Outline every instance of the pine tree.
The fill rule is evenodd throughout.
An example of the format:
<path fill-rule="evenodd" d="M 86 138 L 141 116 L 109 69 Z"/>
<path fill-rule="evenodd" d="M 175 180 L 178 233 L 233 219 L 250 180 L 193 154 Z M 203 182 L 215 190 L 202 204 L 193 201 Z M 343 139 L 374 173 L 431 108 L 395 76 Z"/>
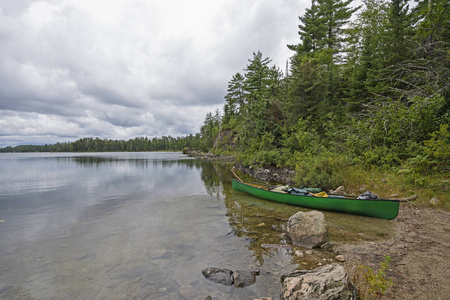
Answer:
<path fill-rule="evenodd" d="M 352 14 L 359 8 L 349 7 L 353 0 L 312 0 L 311 8 L 307 9 L 304 15 L 300 17 L 299 34 L 301 43 L 296 46 L 288 45 L 289 49 L 297 51 L 291 59 L 290 101 L 286 104 L 291 122 L 296 123 L 294 113 L 301 117 L 305 117 L 311 115 L 315 116 L 320 109 L 319 119 L 329 111 L 336 111 L 339 104 L 337 100 L 343 60 L 341 56 L 347 39 L 344 28 L 348 23 Z"/>
<path fill-rule="evenodd" d="M 253 58 L 248 60 L 250 64 L 246 67 L 245 71 L 244 90 L 249 101 L 265 98 L 267 96 L 267 92 L 269 80 L 269 64 L 272 60 L 269 58 L 263 58 L 262 53 L 259 51 L 253 54 Z"/>
<path fill-rule="evenodd" d="M 244 84 L 244 78 L 239 72 L 232 76 L 232 78 L 228 84 L 227 95 L 225 96 L 224 115 L 222 121 L 224 124 L 228 124 L 230 120 L 239 114 L 241 109 L 245 105 Z"/>
<path fill-rule="evenodd" d="M 388 10 L 388 6 L 385 0 L 363 0 L 364 8 L 357 16 L 351 25 L 349 30 L 352 40 L 347 58 L 348 62 L 345 71 L 345 77 L 347 80 L 346 98 L 347 110 L 351 112 L 357 112 L 361 110 L 361 105 L 372 100 L 375 95 L 379 94 L 387 88 L 386 84 L 379 80 L 381 72 L 385 66 L 385 55 L 383 49 L 383 34 L 385 27 Z"/>
<path fill-rule="evenodd" d="M 384 43 L 386 58 L 386 62 L 389 67 L 403 60 L 411 58 L 411 45 L 412 29 L 411 18 L 408 12 L 409 8 L 408 4 L 408 0 L 391 0 L 387 17 L 387 25 Z"/>
<path fill-rule="evenodd" d="M 301 23 L 298 26 L 299 30 L 298 33 L 300 37 L 301 43 L 297 45 L 288 45 L 289 49 L 303 54 L 308 53 L 314 53 L 324 47 L 324 43 L 323 41 L 326 35 L 326 27 L 324 23 L 323 16 L 319 15 L 319 8 L 316 0 L 312 0 L 311 8 L 306 9 L 305 14 L 298 17 Z"/>

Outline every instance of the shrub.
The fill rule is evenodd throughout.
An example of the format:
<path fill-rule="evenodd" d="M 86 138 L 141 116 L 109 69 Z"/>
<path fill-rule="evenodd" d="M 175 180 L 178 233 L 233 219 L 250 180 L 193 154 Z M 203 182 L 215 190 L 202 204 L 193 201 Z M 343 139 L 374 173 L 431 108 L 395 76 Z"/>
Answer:
<path fill-rule="evenodd" d="M 358 294 L 361 300 L 370 299 L 380 299 L 384 295 L 388 288 L 395 285 L 391 280 L 385 278 L 386 272 L 388 269 L 390 260 L 390 256 L 385 255 L 385 261 L 380 263 L 380 269 L 375 273 L 372 269 L 368 267 L 363 265 L 358 267 L 353 277 L 353 281 L 358 291 Z"/>
<path fill-rule="evenodd" d="M 297 153 L 296 158 L 296 165 L 297 183 L 301 185 L 307 185 L 313 187 L 319 187 L 326 189 L 336 188 L 344 183 L 344 169 L 352 165 L 352 160 L 347 156 L 330 152 L 326 150 L 322 150 L 319 154 L 305 153 Z"/>

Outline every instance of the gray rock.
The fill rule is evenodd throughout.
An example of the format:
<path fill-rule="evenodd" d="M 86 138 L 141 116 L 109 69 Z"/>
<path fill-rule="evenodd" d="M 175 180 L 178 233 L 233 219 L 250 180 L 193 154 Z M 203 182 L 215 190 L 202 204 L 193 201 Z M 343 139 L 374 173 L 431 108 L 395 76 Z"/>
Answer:
<path fill-rule="evenodd" d="M 430 203 L 430 204 L 434 205 L 438 205 L 439 201 L 439 199 L 437 198 L 433 198 L 429 201 Z"/>
<path fill-rule="evenodd" d="M 212 267 L 214 268 L 207 268 L 203 270 L 202 269 L 202 273 L 206 279 L 218 283 L 229 286 L 233 285 L 233 280 L 232 273 L 234 272 L 228 269 L 216 268 Z"/>
<path fill-rule="evenodd" d="M 237 163 L 236 166 L 240 171 L 248 174 L 257 179 L 268 182 L 271 181 L 283 182 L 286 184 L 290 184 L 294 183 L 292 179 L 296 172 L 285 168 L 283 169 L 273 168 L 267 169 L 259 168 L 254 166 L 250 166 L 246 167 Z"/>
<path fill-rule="evenodd" d="M 317 268 L 313 270 L 306 270 L 298 271 L 282 276 L 283 287 L 281 295 L 281 299 L 288 300 L 312 299 L 321 300 L 328 300 L 335 299 L 350 300 L 357 299 L 356 290 L 353 284 L 349 279 L 344 267 L 338 264 L 330 264 L 325 266 Z"/>
<path fill-rule="evenodd" d="M 298 257 L 303 258 L 304 257 L 304 253 L 302 251 L 298 250 L 296 252 L 295 250 L 295 255 Z"/>
<path fill-rule="evenodd" d="M 256 281 L 256 275 L 259 275 L 260 271 L 259 270 L 249 271 L 244 271 L 240 270 L 234 271 L 227 269 L 210 267 L 203 270 L 202 271 L 205 278 L 211 281 L 228 286 L 233 285 L 238 288 L 242 288 L 254 284 Z"/>
<path fill-rule="evenodd" d="M 238 288 L 242 288 L 254 284 L 256 280 L 255 273 L 250 271 L 245 271 L 237 270 L 232 273 L 233 281 L 235 287 Z"/>
<path fill-rule="evenodd" d="M 287 236 L 291 241 L 295 245 L 310 248 L 317 247 L 325 243 L 327 239 L 328 234 L 328 230 L 323 213 L 316 211 L 311 211 L 309 212 L 299 212 L 289 218 L 287 225 Z"/>

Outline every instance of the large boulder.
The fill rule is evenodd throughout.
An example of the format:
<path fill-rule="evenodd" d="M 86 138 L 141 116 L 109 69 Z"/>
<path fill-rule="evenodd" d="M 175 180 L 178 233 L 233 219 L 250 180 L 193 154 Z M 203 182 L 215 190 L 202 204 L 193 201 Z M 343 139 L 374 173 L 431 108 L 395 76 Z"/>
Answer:
<path fill-rule="evenodd" d="M 295 245 L 309 248 L 318 247 L 323 244 L 327 241 L 328 234 L 328 230 L 323 213 L 316 211 L 311 211 L 309 212 L 299 212 L 289 218 L 287 225 L 287 236 L 291 241 Z"/>
<path fill-rule="evenodd" d="M 312 270 L 306 270 L 298 271 L 282 276 L 283 287 L 280 299 L 289 300 L 313 299 L 320 300 L 350 300 L 357 299 L 357 295 L 356 290 L 352 282 L 349 280 L 348 275 L 343 266 L 336 264 L 331 264 Z"/>

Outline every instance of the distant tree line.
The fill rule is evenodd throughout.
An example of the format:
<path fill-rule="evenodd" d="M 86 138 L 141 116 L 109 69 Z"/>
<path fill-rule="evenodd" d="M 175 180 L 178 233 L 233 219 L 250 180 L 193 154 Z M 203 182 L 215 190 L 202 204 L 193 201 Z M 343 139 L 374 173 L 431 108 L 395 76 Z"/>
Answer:
<path fill-rule="evenodd" d="M 450 2 L 446 0 L 417 0 L 412 9 L 407 0 L 364 0 L 361 7 L 351 7 L 352 0 L 312 0 L 311 5 L 299 18 L 299 43 L 287 46 L 293 53 L 284 72 L 271 64 L 271 58 L 263 56 L 260 51 L 255 52 L 242 72 L 235 73 L 229 82 L 223 110 L 208 114 L 201 129 L 202 150 L 235 155 L 245 164 L 288 166 L 298 169 L 299 176 L 312 177 L 313 184 L 328 186 L 322 182 L 333 178 L 335 171 L 357 165 L 367 167 L 396 168 L 412 174 L 448 174 L 450 166 L 450 135 L 448 125 L 450 121 L 450 62 Z"/>
<path fill-rule="evenodd" d="M 166 136 L 150 138 L 146 137 L 137 137 L 128 141 L 122 140 L 116 140 L 93 138 L 82 138 L 74 142 L 67 142 L 48 145 L 30 145 L 8 146 L 0 149 L 0 152 L 125 152 L 154 151 L 181 151 L 184 149 L 200 149 L 200 134 L 192 135 L 193 134 L 183 137 L 176 137 Z"/>

